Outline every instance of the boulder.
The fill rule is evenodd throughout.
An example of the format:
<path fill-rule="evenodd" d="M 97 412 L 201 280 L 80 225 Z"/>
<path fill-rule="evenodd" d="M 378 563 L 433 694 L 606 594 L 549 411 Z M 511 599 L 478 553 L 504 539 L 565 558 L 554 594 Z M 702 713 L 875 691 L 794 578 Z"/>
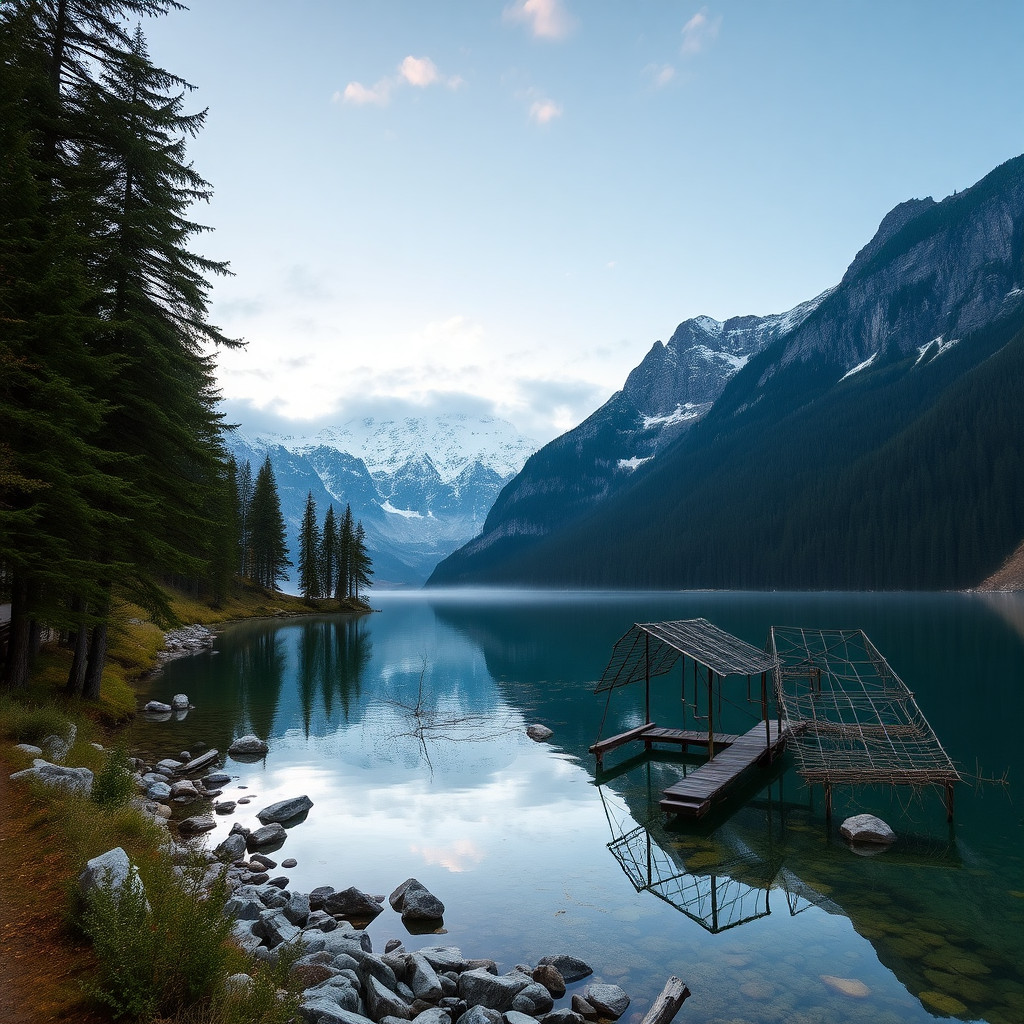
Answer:
<path fill-rule="evenodd" d="M 165 782 L 161 781 L 159 782 L 154 782 L 148 786 L 145 792 L 147 798 L 154 801 L 162 801 L 170 798 L 172 794 L 172 788 Z"/>
<path fill-rule="evenodd" d="M 419 1024 L 451 1024 L 452 1020 L 450 1012 L 440 1007 L 432 1007 L 417 1014 L 413 1019 Z"/>
<path fill-rule="evenodd" d="M 172 706 L 155 700 L 151 700 L 144 705 L 143 710 L 144 713 L 162 714 L 169 714 L 172 710 Z"/>
<path fill-rule="evenodd" d="M 249 835 L 247 842 L 247 849 L 254 850 L 282 843 L 286 838 L 287 834 L 283 826 L 279 823 L 274 822 L 256 830 Z"/>
<path fill-rule="evenodd" d="M 548 740 L 553 734 L 553 730 L 541 724 L 532 724 L 525 729 L 528 737 L 537 742 L 542 742 Z"/>
<path fill-rule="evenodd" d="M 158 762 L 155 768 L 156 771 L 166 775 L 175 773 L 182 766 L 182 762 L 178 760 L 170 758 L 165 758 Z"/>
<path fill-rule="evenodd" d="M 612 984 L 591 984 L 584 990 L 584 999 L 595 1008 L 600 1016 L 613 1019 L 618 1019 L 629 1005 L 630 999 L 620 986 Z"/>
<path fill-rule="evenodd" d="M 502 1013 L 481 1005 L 477 1005 L 470 1008 L 461 1016 L 457 1019 L 457 1024 L 501 1024 L 502 1018 Z"/>
<path fill-rule="evenodd" d="M 585 1018 L 570 1008 L 564 1007 L 547 1014 L 543 1019 L 543 1024 L 584 1024 Z"/>
<path fill-rule="evenodd" d="M 557 968 L 566 983 L 570 984 L 592 974 L 593 970 L 586 962 L 569 955 L 561 954 L 546 956 L 541 958 L 538 965 L 549 964 Z"/>
<path fill-rule="evenodd" d="M 85 768 L 75 768 L 58 765 L 43 761 L 38 761 L 33 767 L 16 772 L 9 776 L 11 780 L 35 781 L 50 787 L 64 789 L 87 797 L 91 795 L 94 777 L 92 772 Z"/>
<path fill-rule="evenodd" d="M 231 777 L 223 772 L 215 772 L 204 777 L 201 781 L 202 785 L 208 790 L 212 790 L 217 788 L 222 787 L 231 781 Z"/>
<path fill-rule="evenodd" d="M 83 897 L 87 897 L 93 890 L 107 885 L 118 894 L 126 888 L 142 887 L 142 882 L 124 850 L 119 846 L 88 861 L 85 869 L 79 877 L 78 882 L 79 891 Z"/>
<path fill-rule="evenodd" d="M 374 977 L 389 990 L 395 991 L 398 981 L 393 970 L 378 957 L 371 953 L 366 953 L 358 960 L 357 973 L 361 982 L 364 986 L 370 977 Z"/>
<path fill-rule="evenodd" d="M 506 1012 L 503 1016 L 504 1020 L 504 1024 L 537 1024 L 534 1017 L 523 1012 L 514 1009 Z"/>
<path fill-rule="evenodd" d="M 187 710 L 191 707 L 188 696 L 184 694 L 177 694 L 172 697 L 171 706 L 174 710 Z"/>
<path fill-rule="evenodd" d="M 288 902 L 283 909 L 285 916 L 294 924 L 300 927 L 304 927 L 310 917 L 309 900 L 309 896 L 301 893 L 293 893 Z"/>
<path fill-rule="evenodd" d="M 240 833 L 232 833 L 215 848 L 214 852 L 217 857 L 226 862 L 233 862 L 241 859 L 247 850 L 246 837 Z"/>
<path fill-rule="evenodd" d="M 448 946 L 431 946 L 422 948 L 418 951 L 436 971 L 441 972 L 455 971 L 460 972 L 466 969 L 466 961 L 459 948 Z"/>
<path fill-rule="evenodd" d="M 309 895 L 311 911 L 322 910 L 327 897 L 336 891 L 330 886 L 320 886 L 312 890 Z"/>
<path fill-rule="evenodd" d="M 267 944 L 271 949 L 283 942 L 289 942 L 298 936 L 301 930 L 289 921 L 282 911 L 269 908 L 261 913 L 259 919 L 253 927 L 253 932 L 267 940 Z"/>
<path fill-rule="evenodd" d="M 572 995 L 571 1004 L 571 1010 L 577 1014 L 585 1020 L 590 1021 L 596 1021 L 598 1018 L 598 1013 L 595 1008 L 580 995 L 577 993 Z"/>
<path fill-rule="evenodd" d="M 236 805 L 235 801 L 223 801 L 214 805 L 214 810 L 217 815 L 227 815 L 234 812 Z"/>
<path fill-rule="evenodd" d="M 443 995 L 441 983 L 435 970 L 421 954 L 414 952 L 406 958 L 406 980 L 415 997 L 430 1002 L 437 1002 Z"/>
<path fill-rule="evenodd" d="M 257 818 L 265 825 L 274 822 L 282 823 L 290 821 L 305 813 L 312 807 L 313 803 L 308 796 L 303 795 L 269 805 L 257 813 Z"/>
<path fill-rule="evenodd" d="M 516 996 L 531 983 L 530 979 L 518 972 L 497 976 L 490 974 L 485 968 L 477 968 L 460 973 L 458 985 L 458 995 L 466 1001 L 469 1006 L 481 1005 L 500 1013 L 513 1008 L 513 1002 Z"/>
<path fill-rule="evenodd" d="M 41 747 L 26 743 L 18 743 L 15 748 L 21 751 L 31 757 L 42 757 L 43 751 Z"/>
<path fill-rule="evenodd" d="M 894 843 L 897 837 L 891 828 L 879 818 L 870 814 L 860 814 L 846 819 L 840 827 L 840 834 L 851 843 L 867 843 L 881 845 L 888 845 Z"/>
<path fill-rule="evenodd" d="M 365 1004 L 372 1020 L 379 1022 L 386 1016 L 391 1016 L 406 1020 L 411 1020 L 413 1015 L 410 1007 L 403 999 L 394 992 L 390 990 L 376 977 L 372 975 L 367 975 L 365 983 Z"/>
<path fill-rule="evenodd" d="M 409 878 L 388 897 L 392 908 L 401 913 L 403 920 L 438 920 L 442 918 L 445 910 L 444 904 L 432 894 L 415 878 Z"/>
<path fill-rule="evenodd" d="M 281 862 L 281 866 L 286 869 L 290 869 L 296 867 L 298 862 L 295 858 L 286 858 Z"/>
<path fill-rule="evenodd" d="M 269 750 L 269 745 L 263 740 L 251 733 L 233 740 L 228 750 L 229 755 L 237 755 L 250 756 L 265 755 Z"/>
<path fill-rule="evenodd" d="M 533 980 L 543 985 L 554 998 L 561 998 L 566 992 L 566 982 L 556 967 L 550 964 L 540 964 L 532 973 Z"/>
<path fill-rule="evenodd" d="M 188 779 L 174 782 L 170 787 L 170 796 L 174 799 L 194 800 L 199 798 L 199 794 L 194 784 Z"/>
<path fill-rule="evenodd" d="M 234 895 L 225 902 L 224 909 L 224 915 L 240 921 L 257 921 L 265 908 L 261 902 L 250 897 Z"/>
<path fill-rule="evenodd" d="M 187 818 L 180 822 L 178 826 L 180 834 L 193 835 L 212 830 L 215 826 L 215 822 L 213 816 L 208 815 L 198 815 Z"/>
<path fill-rule="evenodd" d="M 262 939 L 254 933 L 253 928 L 255 922 L 248 920 L 237 920 L 232 925 L 231 934 L 234 941 L 247 953 L 254 953 L 262 944 Z"/>
<path fill-rule="evenodd" d="M 358 1013 L 344 1008 L 323 993 L 321 989 L 317 987 L 309 990 L 305 993 L 299 1010 L 301 1018 L 309 1024 L 374 1024 L 370 1019 Z"/>
<path fill-rule="evenodd" d="M 512 1003 L 512 1009 L 534 1017 L 548 1012 L 553 1008 L 554 1002 L 551 995 L 544 986 L 536 982 L 531 982 L 516 995 Z"/>
<path fill-rule="evenodd" d="M 323 908 L 332 915 L 340 915 L 350 920 L 367 920 L 375 917 L 382 912 L 383 907 L 370 895 L 366 894 L 354 887 L 330 894 L 324 901 Z M 278 824 L 276 828 L 284 828 Z"/>

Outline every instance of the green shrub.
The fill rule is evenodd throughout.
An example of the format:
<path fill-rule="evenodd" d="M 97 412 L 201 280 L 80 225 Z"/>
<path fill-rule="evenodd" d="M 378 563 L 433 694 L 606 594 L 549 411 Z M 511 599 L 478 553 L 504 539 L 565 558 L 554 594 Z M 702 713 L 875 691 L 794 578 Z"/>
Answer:
<path fill-rule="evenodd" d="M 92 792 L 92 799 L 101 806 L 114 807 L 125 805 L 134 794 L 135 789 L 132 766 L 126 748 L 122 743 L 107 753 L 104 767 L 95 775 Z"/>
<path fill-rule="evenodd" d="M 0 704 L 0 730 L 8 737 L 18 743 L 28 743 L 37 745 L 40 740 L 51 734 L 63 735 L 68 726 L 67 720 L 56 706 L 46 704 L 40 705 L 22 703 L 6 695 Z"/>

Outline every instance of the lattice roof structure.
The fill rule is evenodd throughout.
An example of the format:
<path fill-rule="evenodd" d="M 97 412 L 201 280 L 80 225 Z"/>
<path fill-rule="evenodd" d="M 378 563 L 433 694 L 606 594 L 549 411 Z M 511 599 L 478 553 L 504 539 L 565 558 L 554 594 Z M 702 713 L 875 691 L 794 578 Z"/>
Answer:
<path fill-rule="evenodd" d="M 818 630 L 772 627 L 767 648 L 776 662 L 774 673 L 776 694 L 790 728 L 790 747 L 795 751 L 797 769 L 807 782 L 829 786 L 846 784 L 943 785 L 949 787 L 960 779 L 959 773 L 917 705 L 913 694 L 861 630 Z"/>
<path fill-rule="evenodd" d="M 616 642 L 609 662 L 594 692 L 600 693 L 669 672 L 681 657 L 688 657 L 711 670 L 718 676 L 751 675 L 772 671 L 777 664 L 773 657 L 730 634 L 702 618 L 652 623 L 637 623 Z"/>

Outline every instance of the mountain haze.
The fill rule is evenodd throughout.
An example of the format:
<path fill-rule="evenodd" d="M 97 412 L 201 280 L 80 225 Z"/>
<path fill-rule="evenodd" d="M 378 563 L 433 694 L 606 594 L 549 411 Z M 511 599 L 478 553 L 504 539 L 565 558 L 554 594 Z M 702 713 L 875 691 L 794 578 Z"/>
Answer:
<path fill-rule="evenodd" d="M 836 287 L 763 328 L 757 317 L 717 323 L 701 317 L 682 324 L 667 346 L 655 345 L 622 390 L 583 424 L 539 451 L 501 493 L 480 534 L 437 567 L 430 584 L 487 583 L 605 587 L 904 588 L 972 586 L 997 568 L 1024 535 L 1024 338 L 1024 156 L 1003 164 L 970 189 L 944 199 L 909 200 L 889 213 Z M 727 348 L 728 329 L 747 320 L 753 329 Z M 700 360 L 728 371 L 700 377 Z"/>

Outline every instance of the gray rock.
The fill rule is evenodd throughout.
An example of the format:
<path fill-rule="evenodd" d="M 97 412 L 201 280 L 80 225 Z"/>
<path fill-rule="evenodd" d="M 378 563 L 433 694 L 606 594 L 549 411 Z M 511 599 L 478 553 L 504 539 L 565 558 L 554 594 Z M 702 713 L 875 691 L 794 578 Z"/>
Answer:
<path fill-rule="evenodd" d="M 300 1006 L 300 1015 L 307 1024 L 374 1024 L 370 1019 L 358 1013 L 344 1008 L 325 995 L 319 989 L 315 988 L 307 991 Z"/>
<path fill-rule="evenodd" d="M 379 957 L 367 952 L 358 961 L 357 973 L 364 986 L 370 977 L 374 977 L 390 990 L 395 992 L 398 981 L 395 974 L 391 967 L 384 963 Z"/>
<path fill-rule="evenodd" d="M 523 1012 L 514 1009 L 506 1012 L 503 1016 L 504 1020 L 504 1024 L 537 1024 L 534 1017 Z"/>
<path fill-rule="evenodd" d="M 395 951 L 401 950 L 403 947 L 403 940 L 396 938 L 390 938 L 385 945 L 385 953 L 389 954 Z"/>
<path fill-rule="evenodd" d="M 201 780 L 202 784 L 207 790 L 211 790 L 222 787 L 231 781 L 231 777 L 224 773 L 211 773 Z"/>
<path fill-rule="evenodd" d="M 171 704 L 172 708 L 176 710 L 186 710 L 191 707 L 188 696 L 184 694 L 177 694 L 172 697 Z"/>
<path fill-rule="evenodd" d="M 87 797 L 91 795 L 94 776 L 89 769 L 68 767 L 43 761 L 37 763 L 32 767 L 9 775 L 11 780 L 35 781 L 49 787 L 64 789 Z"/>
<path fill-rule="evenodd" d="M 266 855 L 258 853 L 254 853 L 250 858 L 250 862 L 255 865 L 258 865 L 264 869 L 269 871 L 274 869 L 278 866 L 276 861 Z"/>
<path fill-rule="evenodd" d="M 225 801 L 214 804 L 214 810 L 217 815 L 227 815 L 234 812 L 236 805 L 234 801 Z"/>
<path fill-rule="evenodd" d="M 560 998 L 565 994 L 566 988 L 565 981 L 558 969 L 550 964 L 540 964 L 532 973 L 533 980 L 543 985 L 555 999 Z"/>
<path fill-rule="evenodd" d="M 500 1012 L 512 1009 L 515 997 L 531 983 L 530 979 L 518 972 L 497 976 L 490 974 L 484 967 L 461 972 L 458 984 L 458 995 L 465 1000 L 470 1007 L 481 1005 Z"/>
<path fill-rule="evenodd" d="M 198 799 L 199 794 L 193 782 L 187 779 L 183 780 L 177 781 L 170 786 L 170 794 L 173 799 L 177 799 L 186 798 L 190 800 Z"/>
<path fill-rule="evenodd" d="M 372 1020 L 379 1022 L 386 1016 L 398 1017 L 404 1020 L 411 1020 L 413 1015 L 407 1003 L 395 993 L 391 991 L 375 976 L 368 975 L 365 982 L 365 1001 L 368 1012 Z"/>
<path fill-rule="evenodd" d="M 308 895 L 297 893 L 293 893 L 288 902 L 283 909 L 285 915 L 291 922 L 299 927 L 304 927 L 308 920 L 310 915 Z"/>
<path fill-rule="evenodd" d="M 172 712 L 172 706 L 155 700 L 151 700 L 144 705 L 143 712 L 148 713 L 163 714 Z"/>
<path fill-rule="evenodd" d="M 228 752 L 229 756 L 238 754 L 247 756 L 264 755 L 269 751 L 269 746 L 265 741 L 252 734 L 248 734 L 234 740 L 229 747 Z"/>
<path fill-rule="evenodd" d="M 260 915 L 259 920 L 253 925 L 253 932 L 267 940 L 268 945 L 271 949 L 283 942 L 288 942 L 300 935 L 300 929 L 290 922 L 280 910 L 266 909 Z"/>
<path fill-rule="evenodd" d="M 548 740 L 553 734 L 553 730 L 541 724 L 532 724 L 526 728 L 527 736 L 537 742 L 542 742 Z"/>
<path fill-rule="evenodd" d="M 628 996 L 620 986 L 612 984 L 592 984 L 587 986 L 583 994 L 585 999 L 598 1011 L 599 1015 L 613 1019 L 618 1019 L 628 1006 L 630 1001 Z"/>
<path fill-rule="evenodd" d="M 392 908 L 401 913 L 403 920 L 437 920 L 443 917 L 445 908 L 443 903 L 426 889 L 416 878 L 409 878 L 388 897 Z"/>
<path fill-rule="evenodd" d="M 43 751 L 41 747 L 26 743 L 18 743 L 15 748 L 21 751 L 31 757 L 42 757 Z"/>
<path fill-rule="evenodd" d="M 571 1002 L 571 1010 L 587 1021 L 596 1021 L 598 1018 L 598 1013 L 596 1009 L 579 994 L 575 993 L 572 997 Z"/>
<path fill-rule="evenodd" d="M 497 963 L 493 960 L 485 958 L 466 959 L 464 966 L 464 970 L 483 969 L 493 975 L 497 975 Z"/>
<path fill-rule="evenodd" d="M 434 1007 L 423 1011 L 416 1015 L 413 1019 L 420 1024 L 451 1024 L 452 1020 L 450 1012 L 442 1008 Z"/>
<path fill-rule="evenodd" d="M 258 829 L 251 833 L 247 841 L 248 850 L 255 850 L 283 842 L 287 834 L 283 826 L 275 822 Z"/>
<path fill-rule="evenodd" d="M 137 887 L 142 889 L 142 882 L 124 850 L 119 846 L 88 861 L 85 869 L 78 878 L 79 893 L 85 898 L 98 887 L 109 886 L 115 894 L 122 892 L 126 887 L 133 890 Z"/>
<path fill-rule="evenodd" d="M 577 981 L 593 973 L 593 969 L 586 963 L 580 959 L 569 955 L 562 954 L 542 957 L 539 961 L 539 965 L 549 964 L 557 968 L 567 984 Z"/>
<path fill-rule="evenodd" d="M 255 922 L 247 920 L 237 920 L 232 925 L 232 936 L 235 942 L 247 953 L 252 953 L 262 945 L 262 939 L 254 933 L 253 928 Z"/>
<path fill-rule="evenodd" d="M 165 774 L 176 772 L 182 766 L 182 762 L 178 760 L 170 758 L 164 758 L 156 764 L 155 769 Z"/>
<path fill-rule="evenodd" d="M 240 896 L 236 894 L 229 898 L 224 904 L 224 914 L 240 921 L 257 921 L 265 908 L 261 902 L 250 897 Z"/>
<path fill-rule="evenodd" d="M 408 982 L 409 960 L 409 954 L 403 950 L 395 952 L 386 952 L 380 957 L 385 964 L 393 971 L 397 980 Z"/>
<path fill-rule="evenodd" d="M 889 825 L 876 816 L 869 814 L 860 814 L 846 819 L 840 827 L 840 834 L 850 842 L 889 845 L 896 841 L 896 835 Z"/>
<path fill-rule="evenodd" d="M 148 799 L 156 801 L 162 801 L 170 798 L 172 794 L 172 788 L 165 782 L 154 782 L 146 789 L 146 795 Z"/>
<path fill-rule="evenodd" d="M 435 970 L 422 954 L 415 952 L 408 955 L 406 959 L 406 980 L 415 997 L 430 1002 L 436 1002 L 442 997 L 443 993 L 440 980 Z"/>
<path fill-rule="evenodd" d="M 296 867 L 298 862 L 295 858 L 286 858 L 281 862 L 281 866 L 286 869 L 290 869 Z"/>
<path fill-rule="evenodd" d="M 481 1005 L 471 1006 L 464 1014 L 457 1018 L 457 1024 L 501 1024 L 502 1018 L 502 1013 Z"/>
<path fill-rule="evenodd" d="M 334 892 L 325 899 L 324 908 L 330 915 L 339 914 L 348 919 L 363 920 L 372 919 L 382 912 L 382 907 L 373 897 L 353 887 L 339 892 Z M 277 828 L 284 829 L 279 824 Z"/>
<path fill-rule="evenodd" d="M 250 991 L 254 984 L 253 978 L 249 975 L 243 972 L 230 975 L 224 979 L 224 988 L 227 993 L 241 995 Z"/>
<path fill-rule="evenodd" d="M 322 886 L 313 889 L 309 895 L 311 911 L 322 910 L 327 897 L 336 891 L 330 886 Z"/>
<path fill-rule="evenodd" d="M 285 823 L 306 812 L 314 805 L 308 796 L 303 795 L 272 804 L 257 813 L 258 819 L 264 824 L 275 822 Z"/>
<path fill-rule="evenodd" d="M 394 991 L 408 1003 L 414 1014 L 414 1015 L 421 1011 L 411 1005 L 416 1001 L 416 997 L 409 986 L 403 982 L 397 981 Z"/>
<path fill-rule="evenodd" d="M 531 1016 L 537 1016 L 548 1012 L 553 1008 L 554 1002 L 546 987 L 536 982 L 532 982 L 515 996 L 512 1003 L 512 1009 Z"/>
<path fill-rule="evenodd" d="M 549 1013 L 543 1017 L 543 1024 L 584 1024 L 585 1018 L 571 1009 L 564 1007 Z"/>
<path fill-rule="evenodd" d="M 233 862 L 241 859 L 247 848 L 246 837 L 240 833 L 232 833 L 221 842 L 214 850 L 215 855 L 225 862 Z"/>
<path fill-rule="evenodd" d="M 418 951 L 436 971 L 442 972 L 451 971 L 460 972 L 466 969 L 466 961 L 459 948 L 448 946 L 431 946 L 422 948 Z"/>
<path fill-rule="evenodd" d="M 366 954 L 372 952 L 372 944 L 369 936 L 363 931 L 347 930 L 340 927 L 336 930 L 325 934 L 325 947 L 333 951 L 336 956 L 347 955 L 358 963 Z"/>
<path fill-rule="evenodd" d="M 208 815 L 198 815 L 187 818 L 180 822 L 178 827 L 181 834 L 198 834 L 212 829 L 216 826 L 213 816 Z"/>
<path fill-rule="evenodd" d="M 181 774 L 192 774 L 204 771 L 219 760 L 219 751 L 216 749 L 211 749 L 196 757 L 186 761 L 178 771 Z"/>

